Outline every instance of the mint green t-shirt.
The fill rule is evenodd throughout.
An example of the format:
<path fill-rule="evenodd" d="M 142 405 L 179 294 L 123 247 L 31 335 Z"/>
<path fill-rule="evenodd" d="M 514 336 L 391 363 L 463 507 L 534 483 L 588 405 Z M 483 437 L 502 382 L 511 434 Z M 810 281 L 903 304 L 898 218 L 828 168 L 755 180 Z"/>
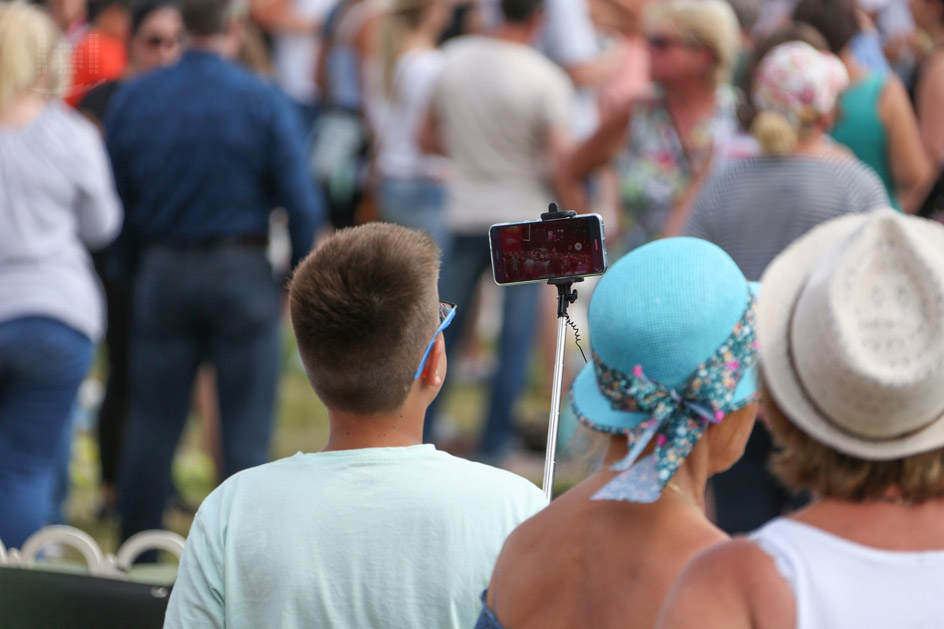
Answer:
<path fill-rule="evenodd" d="M 480 610 L 479 594 L 486 588 L 502 544 L 513 528 L 545 506 L 542 492 L 529 481 L 514 474 L 437 451 L 431 444 L 399 448 L 380 448 L 296 455 L 238 473 L 212 492 L 199 509 L 189 535 L 165 619 L 165 628 L 242 627 L 430 628 L 473 627 Z"/>

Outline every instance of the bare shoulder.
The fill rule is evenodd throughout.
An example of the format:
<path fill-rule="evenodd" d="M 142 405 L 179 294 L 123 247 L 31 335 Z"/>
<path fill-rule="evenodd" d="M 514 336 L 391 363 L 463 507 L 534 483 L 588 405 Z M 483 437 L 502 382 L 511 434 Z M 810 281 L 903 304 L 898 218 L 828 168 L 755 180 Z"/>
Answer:
<path fill-rule="evenodd" d="M 754 543 L 745 539 L 736 539 L 713 547 L 701 553 L 690 563 L 674 586 L 663 609 L 659 627 L 667 629 L 753 629 L 787 629 L 795 626 L 794 600 L 788 585 L 779 574 L 772 559 Z"/>
<path fill-rule="evenodd" d="M 539 538 L 539 534 L 543 527 L 540 521 L 544 519 L 544 510 L 520 524 L 507 538 L 501 550 L 494 569 L 488 591 L 488 601 L 490 608 L 494 609 L 493 602 L 498 592 L 504 592 L 513 587 L 520 581 L 516 574 L 525 563 L 526 558 L 532 553 Z"/>
<path fill-rule="evenodd" d="M 908 103 L 908 94 L 905 85 L 897 75 L 890 74 L 886 79 L 882 88 L 881 95 L 881 101 L 880 105 L 891 104 L 896 104 L 900 102 Z"/>
<path fill-rule="evenodd" d="M 533 619 L 545 605 L 540 594 L 556 590 L 557 580 L 566 574 L 574 545 L 569 533 L 579 528 L 568 524 L 569 520 L 567 513 L 556 501 L 549 506 L 517 527 L 507 538 L 496 563 L 488 590 L 486 604 L 505 626 L 533 626 Z"/>
<path fill-rule="evenodd" d="M 903 111 L 907 110 L 906 113 L 911 114 L 911 106 L 906 88 L 901 80 L 896 75 L 892 74 L 887 77 L 881 92 L 879 104 L 880 113 L 887 124 L 890 122 L 895 122 L 901 116 Z"/>

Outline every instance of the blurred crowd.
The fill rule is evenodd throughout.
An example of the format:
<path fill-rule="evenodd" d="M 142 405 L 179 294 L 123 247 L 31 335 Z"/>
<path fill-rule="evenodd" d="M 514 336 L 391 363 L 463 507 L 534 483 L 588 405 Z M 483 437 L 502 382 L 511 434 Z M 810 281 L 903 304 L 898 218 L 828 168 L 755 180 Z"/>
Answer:
<path fill-rule="evenodd" d="M 655 239 L 686 235 L 714 242 L 730 255 L 748 280 L 758 280 L 772 259 L 798 237 L 828 219 L 885 206 L 930 218 L 944 217 L 944 0 L 172 0 L 48 0 L 45 5 L 0 1 L 0 505 L 0 541 L 13 548 L 56 516 L 57 481 L 77 392 L 100 345 L 108 381 L 97 424 L 105 506 L 120 513 L 123 537 L 158 527 L 174 492 L 169 470 L 198 385 L 200 414 L 218 426 L 220 480 L 267 461 L 276 398 L 285 280 L 321 234 L 377 220 L 428 231 L 441 251 L 440 297 L 459 306 L 444 336 L 448 355 L 472 346 L 490 265 L 487 230 L 493 223 L 534 220 L 552 199 L 569 209 L 604 215 L 611 261 Z M 475 458 L 499 465 L 515 445 L 515 404 L 525 388 L 530 356 L 550 343 L 550 326 L 534 325 L 546 297 L 536 283 L 503 288 L 496 360 Z M 769 433 L 758 424 L 741 463 L 714 481 L 716 520 L 729 532 L 752 530 L 798 501 L 766 472 Z M 442 433 L 440 406 L 434 401 L 427 413 L 423 436 L 434 443 Z"/>

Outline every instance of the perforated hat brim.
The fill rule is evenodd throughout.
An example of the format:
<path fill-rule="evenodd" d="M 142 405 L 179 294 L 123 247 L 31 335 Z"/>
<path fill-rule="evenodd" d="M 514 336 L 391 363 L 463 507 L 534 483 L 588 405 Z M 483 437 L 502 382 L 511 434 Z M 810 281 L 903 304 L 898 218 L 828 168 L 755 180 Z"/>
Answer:
<path fill-rule="evenodd" d="M 935 449 L 944 446 L 944 414 L 924 428 L 906 435 L 882 440 L 863 438 L 840 428 L 822 413 L 808 397 L 796 372 L 790 354 L 790 325 L 792 313 L 811 271 L 822 257 L 869 218 L 869 214 L 856 214 L 833 220 L 816 228 L 790 246 L 773 261 L 762 278 L 763 290 L 758 303 L 758 333 L 763 376 L 770 395 L 794 425 L 813 439 L 839 452 L 865 460 L 892 460 Z M 927 228 L 944 251 L 944 227 L 928 221 Z"/>

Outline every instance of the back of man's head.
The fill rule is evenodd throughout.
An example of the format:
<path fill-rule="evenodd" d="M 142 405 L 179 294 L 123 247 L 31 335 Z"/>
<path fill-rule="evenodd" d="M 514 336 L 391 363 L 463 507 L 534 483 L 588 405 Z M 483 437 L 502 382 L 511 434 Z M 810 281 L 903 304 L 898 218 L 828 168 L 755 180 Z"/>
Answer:
<path fill-rule="evenodd" d="M 543 6 L 543 0 L 501 0 L 501 8 L 503 17 L 506 23 L 522 24 L 527 22 L 536 16 L 541 10 Z"/>
<path fill-rule="evenodd" d="M 243 14 L 248 8 L 248 0 L 182 0 L 180 6 L 182 20 L 187 31 L 190 35 L 200 37 L 209 37 L 226 33 L 229 23 Z"/>
<path fill-rule="evenodd" d="M 386 223 L 373 223 L 339 231 L 319 245 L 296 269 L 290 286 L 290 312 L 300 355 L 315 391 L 329 409 L 364 415 L 394 412 L 401 408 L 413 383 L 413 376 L 438 325 L 438 297 L 439 249 L 431 238 L 422 232 Z"/>

